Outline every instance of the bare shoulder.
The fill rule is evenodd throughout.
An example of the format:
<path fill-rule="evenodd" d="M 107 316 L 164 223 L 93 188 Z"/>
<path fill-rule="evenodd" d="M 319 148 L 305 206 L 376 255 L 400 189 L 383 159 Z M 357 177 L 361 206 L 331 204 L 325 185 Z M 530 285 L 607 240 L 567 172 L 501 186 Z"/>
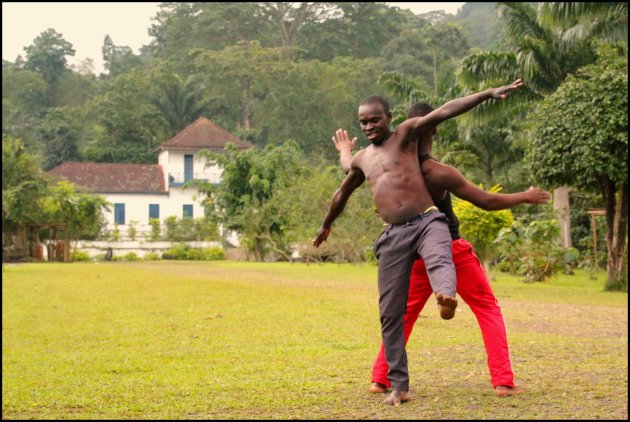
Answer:
<path fill-rule="evenodd" d="M 358 151 L 354 156 L 352 160 L 351 165 L 353 167 L 361 167 L 361 164 L 364 159 L 364 158 L 372 148 L 371 144 L 370 146 L 369 146 Z"/>

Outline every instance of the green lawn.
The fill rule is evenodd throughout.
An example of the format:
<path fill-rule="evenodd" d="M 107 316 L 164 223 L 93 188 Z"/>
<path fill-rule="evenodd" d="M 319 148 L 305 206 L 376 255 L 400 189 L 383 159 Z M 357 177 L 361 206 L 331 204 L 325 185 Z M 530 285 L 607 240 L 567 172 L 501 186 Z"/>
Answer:
<path fill-rule="evenodd" d="M 397 408 L 381 404 L 385 396 L 368 394 L 371 368 L 380 343 L 375 266 L 362 265 L 214 262 L 95 263 L 6 265 L 2 272 L 2 419 L 472 419 L 628 419 L 628 380 L 627 293 L 603 292 L 604 274 L 592 281 L 582 272 L 543 283 L 525 284 L 513 277 L 493 273 L 491 279 L 506 320 L 516 380 L 527 392 L 517 397 L 497 398 L 492 393 L 481 336 L 472 312 L 463 304 L 452 321 L 441 320 L 431 300 L 418 322 L 408 345 L 412 400 Z"/>

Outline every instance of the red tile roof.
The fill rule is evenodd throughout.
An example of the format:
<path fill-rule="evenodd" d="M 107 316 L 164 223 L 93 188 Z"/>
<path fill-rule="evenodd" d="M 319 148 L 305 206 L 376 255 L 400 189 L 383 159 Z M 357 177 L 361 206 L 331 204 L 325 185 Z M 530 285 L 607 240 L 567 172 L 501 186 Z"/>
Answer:
<path fill-rule="evenodd" d="M 172 138 L 166 141 L 156 148 L 157 152 L 164 150 L 200 150 L 223 151 L 225 146 L 228 142 L 232 142 L 240 149 L 246 149 L 254 146 L 248 142 L 241 140 L 224 129 L 204 117 L 200 117 Z"/>
<path fill-rule="evenodd" d="M 48 174 L 60 179 L 67 180 L 93 193 L 166 193 L 164 177 L 162 166 L 155 164 L 132 164 L 110 163 L 94 163 L 66 162 L 48 171 Z"/>

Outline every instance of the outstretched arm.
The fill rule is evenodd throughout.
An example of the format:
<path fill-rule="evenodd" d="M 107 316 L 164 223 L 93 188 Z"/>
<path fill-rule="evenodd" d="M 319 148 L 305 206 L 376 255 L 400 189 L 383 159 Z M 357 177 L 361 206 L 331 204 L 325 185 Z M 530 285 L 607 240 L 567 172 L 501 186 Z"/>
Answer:
<path fill-rule="evenodd" d="M 455 99 L 447 102 L 427 115 L 422 117 L 417 117 L 409 119 L 402 123 L 399 128 L 403 127 L 411 132 L 410 136 L 415 139 L 419 134 L 436 126 L 443 121 L 464 113 L 468 111 L 477 105 L 489 99 L 504 99 L 508 97 L 509 92 L 523 86 L 523 81 L 519 79 L 511 84 L 496 88 L 487 89 L 487 90 L 464 97 Z"/>
<path fill-rule="evenodd" d="M 313 245 L 316 247 L 320 246 L 327 238 L 331 231 L 332 224 L 342 212 L 350 196 L 365 180 L 365 175 L 360 169 L 353 167 L 333 195 L 330 207 L 315 238 L 313 240 Z"/>
<path fill-rule="evenodd" d="M 507 209 L 523 203 L 541 204 L 548 202 L 551 198 L 549 193 L 538 188 L 531 187 L 525 191 L 505 194 L 499 193 L 491 193 L 482 189 L 470 182 L 455 168 L 439 163 L 432 163 L 434 166 L 426 182 L 437 185 L 444 189 L 449 191 L 458 197 L 467 201 L 482 209 L 489 211 Z"/>

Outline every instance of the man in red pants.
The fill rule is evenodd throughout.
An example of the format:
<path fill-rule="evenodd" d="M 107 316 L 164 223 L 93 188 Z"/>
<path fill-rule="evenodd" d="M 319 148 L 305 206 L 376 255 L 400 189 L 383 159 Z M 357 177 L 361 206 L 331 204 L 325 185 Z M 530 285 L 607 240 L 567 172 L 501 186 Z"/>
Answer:
<path fill-rule="evenodd" d="M 436 206 L 448 217 L 452 243 L 452 258 L 455 265 L 457 281 L 457 293 L 469 306 L 476 317 L 481 330 L 488 357 L 488 365 L 495 394 L 502 396 L 520 394 L 523 390 L 515 384 L 507 340 L 506 328 L 501 311 L 482 265 L 469 242 L 459 236 L 459 223 L 453 211 L 449 192 L 486 210 L 496 210 L 509 208 L 522 203 L 544 203 L 550 199 L 550 194 L 539 189 L 531 188 L 527 191 L 510 194 L 492 194 L 484 191 L 468 181 L 455 168 L 439 163 L 430 156 L 435 129 L 423 135 L 419 142 L 418 151 L 422 174 Z M 404 322 L 404 337 L 407 342 L 418 316 L 432 293 L 423 259 L 418 259 L 414 264 L 411 276 Z M 375 393 L 385 393 L 391 385 L 387 377 L 388 367 L 385 358 L 383 344 L 373 366 L 372 375 L 372 384 L 369 391 Z M 345 171 L 349 169 L 356 138 L 350 141 L 347 132 L 340 129 L 332 139 L 340 153 L 340 162 Z M 426 103 L 417 103 L 409 110 L 408 117 L 424 116 L 434 109 Z"/>

